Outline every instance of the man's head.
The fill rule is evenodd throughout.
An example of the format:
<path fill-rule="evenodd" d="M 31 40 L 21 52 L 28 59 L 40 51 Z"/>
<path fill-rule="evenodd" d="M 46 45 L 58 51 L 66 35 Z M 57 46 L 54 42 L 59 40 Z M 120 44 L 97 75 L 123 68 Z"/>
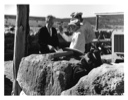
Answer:
<path fill-rule="evenodd" d="M 53 26 L 55 17 L 51 15 L 48 15 L 45 19 L 46 25 L 49 25 L 47 26 L 52 27 Z"/>

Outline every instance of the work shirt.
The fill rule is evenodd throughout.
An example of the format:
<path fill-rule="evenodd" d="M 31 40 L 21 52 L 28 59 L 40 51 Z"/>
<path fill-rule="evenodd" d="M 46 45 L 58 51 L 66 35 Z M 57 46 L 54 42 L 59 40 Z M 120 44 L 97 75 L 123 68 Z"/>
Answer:
<path fill-rule="evenodd" d="M 75 32 L 73 34 L 72 40 L 70 46 L 71 49 L 75 49 L 79 50 L 84 53 L 85 51 L 85 44 L 92 42 L 92 41 L 95 37 L 95 34 L 91 26 L 88 22 L 86 22 L 79 28 L 81 29 L 79 29 Z"/>

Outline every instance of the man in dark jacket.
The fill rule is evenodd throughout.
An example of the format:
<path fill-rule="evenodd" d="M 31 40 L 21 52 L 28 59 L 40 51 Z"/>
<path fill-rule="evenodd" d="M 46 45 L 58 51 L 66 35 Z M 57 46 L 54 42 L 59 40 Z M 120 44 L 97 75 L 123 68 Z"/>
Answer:
<path fill-rule="evenodd" d="M 55 28 L 53 28 L 54 20 L 55 19 L 52 15 L 48 15 L 50 16 L 47 16 L 45 20 L 46 24 L 46 25 L 39 30 L 37 34 L 38 34 L 38 40 L 40 51 L 42 54 L 47 53 L 55 52 L 58 48 L 59 44 L 58 37 L 57 36 L 57 32 Z"/>

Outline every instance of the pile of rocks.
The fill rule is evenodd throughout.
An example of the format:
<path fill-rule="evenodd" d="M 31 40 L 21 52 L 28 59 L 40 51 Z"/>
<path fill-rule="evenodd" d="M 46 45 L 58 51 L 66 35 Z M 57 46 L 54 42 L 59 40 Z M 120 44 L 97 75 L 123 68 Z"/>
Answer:
<path fill-rule="evenodd" d="M 22 89 L 22 94 L 24 91 L 25 95 L 122 95 L 124 92 L 124 77 L 123 64 L 112 65 L 108 64 L 104 64 L 102 65 L 101 59 L 97 52 L 96 54 L 95 52 L 95 56 L 94 58 L 92 53 L 88 53 L 88 54 L 81 58 L 81 60 L 77 59 L 74 57 L 66 57 L 62 59 L 54 60 L 48 59 L 50 54 L 42 54 L 44 55 L 38 54 L 33 54 L 27 57 L 23 58 L 20 64 L 18 73 L 17 80 L 19 84 Z"/>

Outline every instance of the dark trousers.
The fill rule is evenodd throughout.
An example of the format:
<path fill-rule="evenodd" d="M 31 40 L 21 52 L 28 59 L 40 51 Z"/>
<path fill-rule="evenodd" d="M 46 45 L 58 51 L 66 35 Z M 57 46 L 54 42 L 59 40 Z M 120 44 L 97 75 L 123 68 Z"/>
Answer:
<path fill-rule="evenodd" d="M 40 46 L 40 50 L 41 54 L 51 53 L 56 52 L 54 50 L 50 50 L 47 45 L 45 46 Z"/>

